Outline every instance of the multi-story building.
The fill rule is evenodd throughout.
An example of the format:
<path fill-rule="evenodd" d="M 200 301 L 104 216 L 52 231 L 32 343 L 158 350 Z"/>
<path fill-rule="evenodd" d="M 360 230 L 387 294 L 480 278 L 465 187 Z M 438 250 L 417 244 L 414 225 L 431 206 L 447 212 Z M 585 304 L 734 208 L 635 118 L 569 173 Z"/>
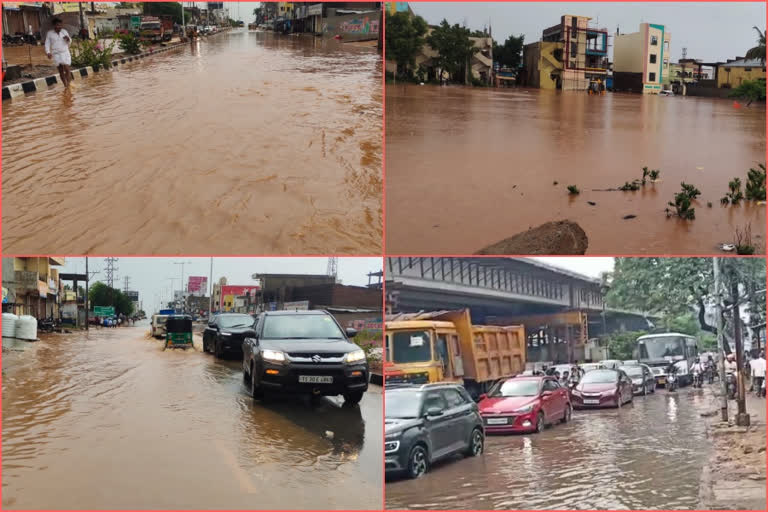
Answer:
<path fill-rule="evenodd" d="M 734 88 L 738 87 L 745 81 L 766 80 L 766 64 L 759 59 L 750 59 L 738 58 L 734 60 L 729 60 L 725 63 L 718 66 L 717 75 L 717 88 Z"/>
<path fill-rule="evenodd" d="M 65 258 L 49 257 L 16 257 L 2 259 L 3 311 L 34 316 L 39 319 L 59 316 L 58 306 L 59 270 L 52 267 L 64 265 Z"/>
<path fill-rule="evenodd" d="M 671 34 L 663 25 L 647 23 L 641 23 L 638 32 L 630 34 L 617 34 L 614 39 L 614 89 L 618 91 L 626 91 L 647 94 L 658 94 L 663 88 L 669 74 L 670 51 L 669 47 Z"/>
<path fill-rule="evenodd" d="M 592 80 L 598 79 L 604 81 L 608 70 L 608 58 L 609 35 L 606 29 L 598 29 L 590 26 L 590 18 L 585 16 L 563 15 L 560 23 L 544 30 L 541 41 L 525 45 L 523 52 L 524 69 L 521 78 L 521 83 L 527 86 L 548 89 L 577 90 L 586 90 Z"/>

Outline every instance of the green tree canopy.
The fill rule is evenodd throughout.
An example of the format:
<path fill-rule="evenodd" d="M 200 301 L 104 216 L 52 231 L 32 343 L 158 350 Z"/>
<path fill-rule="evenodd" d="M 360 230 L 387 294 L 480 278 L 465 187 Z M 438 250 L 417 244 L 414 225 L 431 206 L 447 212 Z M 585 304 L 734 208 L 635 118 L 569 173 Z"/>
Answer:
<path fill-rule="evenodd" d="M 466 82 L 466 77 L 461 74 L 466 71 L 471 56 L 478 51 L 470 38 L 470 30 L 457 24 L 451 25 L 444 19 L 438 27 L 434 28 L 432 32 L 427 38 L 427 43 L 438 53 L 437 62 L 439 68 L 447 72 L 452 81 Z"/>
<path fill-rule="evenodd" d="M 692 329 L 691 321 L 684 319 L 695 311 L 699 329 L 716 334 L 716 326 L 707 322 L 707 307 L 715 304 L 713 265 L 712 258 L 617 258 L 613 272 L 607 276 L 609 290 L 606 296 L 607 306 L 625 309 L 633 309 L 660 315 L 666 319 L 668 328 Z M 723 298 L 725 334 L 727 338 L 733 327 L 731 315 L 724 312 L 735 303 L 746 304 L 750 316 L 750 323 L 753 327 L 765 322 L 765 292 L 757 293 L 765 289 L 766 269 L 764 260 L 757 258 L 721 258 L 722 290 Z"/>
<path fill-rule="evenodd" d="M 503 67 L 508 67 L 517 70 L 520 66 L 522 62 L 522 54 L 524 43 L 524 35 L 522 34 L 519 36 L 510 35 L 506 40 L 503 45 L 499 45 L 495 40 L 493 44 L 493 53 L 494 61 L 499 63 Z"/>
<path fill-rule="evenodd" d="M 174 23 L 182 24 L 182 8 L 180 3 L 176 2 L 143 2 L 143 11 L 144 15 L 157 16 L 169 15 L 173 17 Z"/>
<path fill-rule="evenodd" d="M 752 102 L 766 99 L 766 82 L 759 80 L 747 80 L 743 82 L 736 88 L 731 91 L 730 96 L 739 98 L 747 102 L 748 107 Z"/>
<path fill-rule="evenodd" d="M 102 282 L 97 282 L 89 288 L 89 298 L 91 309 L 95 306 L 114 306 L 116 314 L 123 314 L 129 317 L 133 312 L 133 304 L 131 300 L 118 289 L 111 288 Z"/>
<path fill-rule="evenodd" d="M 386 59 L 396 62 L 399 75 L 415 68 L 415 59 L 425 43 L 424 37 L 427 31 L 427 25 L 425 20 L 419 16 L 413 16 L 406 12 L 397 12 L 393 14 L 386 13 Z"/>

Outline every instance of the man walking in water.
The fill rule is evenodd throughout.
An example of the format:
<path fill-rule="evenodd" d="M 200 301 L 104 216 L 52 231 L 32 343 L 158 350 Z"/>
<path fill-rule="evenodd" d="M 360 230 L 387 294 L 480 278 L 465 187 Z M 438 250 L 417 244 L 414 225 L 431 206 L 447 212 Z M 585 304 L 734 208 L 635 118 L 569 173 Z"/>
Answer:
<path fill-rule="evenodd" d="M 71 56 L 69 48 L 72 41 L 67 31 L 63 28 L 63 24 L 62 20 L 58 18 L 53 18 L 53 30 L 48 31 L 45 41 L 45 51 L 49 59 L 52 59 L 57 67 L 64 86 L 69 87 L 71 79 L 71 73 L 70 69 L 71 63 Z"/>

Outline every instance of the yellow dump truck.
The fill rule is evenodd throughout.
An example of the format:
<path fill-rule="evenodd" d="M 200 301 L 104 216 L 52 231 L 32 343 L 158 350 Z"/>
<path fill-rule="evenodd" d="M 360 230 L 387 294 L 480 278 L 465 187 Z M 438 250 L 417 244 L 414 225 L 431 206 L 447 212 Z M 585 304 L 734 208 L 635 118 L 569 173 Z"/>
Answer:
<path fill-rule="evenodd" d="M 386 363 L 384 367 L 384 375 L 387 383 L 426 383 L 446 381 L 462 382 L 470 393 L 475 396 L 486 391 L 499 379 L 516 375 L 524 371 L 526 359 L 526 344 L 524 327 L 520 325 L 508 326 L 486 326 L 472 325 L 469 310 L 390 315 L 386 320 Z"/>

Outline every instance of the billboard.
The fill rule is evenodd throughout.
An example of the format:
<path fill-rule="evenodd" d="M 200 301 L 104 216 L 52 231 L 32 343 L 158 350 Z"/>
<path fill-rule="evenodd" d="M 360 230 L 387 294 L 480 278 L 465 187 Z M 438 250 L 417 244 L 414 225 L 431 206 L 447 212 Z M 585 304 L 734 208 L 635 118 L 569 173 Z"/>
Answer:
<path fill-rule="evenodd" d="M 138 302 L 139 298 L 139 292 L 137 291 L 127 291 L 123 293 L 133 302 Z"/>
<path fill-rule="evenodd" d="M 235 297 L 247 295 L 251 293 L 255 290 L 260 290 L 260 286 L 256 285 L 221 285 L 221 293 L 219 299 L 219 311 L 230 311 L 235 305 Z"/>
<path fill-rule="evenodd" d="M 207 289 L 207 277 L 203 276 L 189 276 L 188 285 L 187 289 L 189 294 L 195 296 L 205 296 Z"/>
<path fill-rule="evenodd" d="M 223 2 L 207 2 L 207 9 L 210 11 L 223 9 L 224 7 Z"/>

